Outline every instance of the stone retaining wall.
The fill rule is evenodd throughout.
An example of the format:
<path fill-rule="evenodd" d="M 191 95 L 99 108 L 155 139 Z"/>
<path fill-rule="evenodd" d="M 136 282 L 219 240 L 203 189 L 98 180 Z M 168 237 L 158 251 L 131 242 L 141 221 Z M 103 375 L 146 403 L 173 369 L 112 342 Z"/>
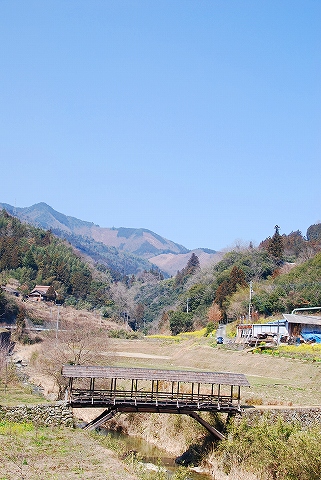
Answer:
<path fill-rule="evenodd" d="M 3 420 L 18 422 L 31 422 L 38 426 L 61 426 L 72 427 L 76 424 L 73 415 L 73 410 L 64 402 L 57 402 L 52 404 L 23 405 L 13 406 L 0 406 L 0 421 Z M 317 424 L 321 426 L 321 407 L 272 408 L 266 409 L 257 407 L 255 408 L 245 408 L 241 415 L 236 415 L 233 421 L 238 422 L 245 418 L 251 426 L 263 420 L 269 423 L 275 423 L 279 417 L 287 422 L 300 424 L 302 428 L 309 428 Z"/>
<path fill-rule="evenodd" d="M 22 405 L 12 407 L 6 406 L 0 406 L 0 421 L 5 420 L 15 422 L 30 422 L 38 426 L 61 426 L 72 427 L 74 426 L 74 422 L 72 409 L 67 406 L 64 402 L 57 402 L 53 404 Z"/>
<path fill-rule="evenodd" d="M 250 424 L 254 424 L 264 419 L 269 423 L 275 423 L 279 417 L 280 418 L 289 423 L 298 423 L 303 428 L 309 428 L 317 424 L 321 426 L 321 407 L 313 407 L 309 408 L 305 407 L 285 408 L 277 408 L 261 409 L 257 407 L 255 408 L 250 408 L 243 411 L 241 416 L 237 416 L 236 420 L 246 419 Z"/>

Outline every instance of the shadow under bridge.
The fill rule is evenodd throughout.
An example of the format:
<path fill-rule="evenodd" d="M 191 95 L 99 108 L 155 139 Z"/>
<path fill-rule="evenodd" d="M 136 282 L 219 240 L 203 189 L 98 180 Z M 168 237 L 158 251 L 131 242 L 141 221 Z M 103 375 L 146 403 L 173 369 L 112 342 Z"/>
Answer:
<path fill-rule="evenodd" d="M 93 429 L 104 423 L 118 412 L 139 412 L 181 414 L 187 414 L 195 419 L 217 438 L 223 439 L 224 435 L 202 418 L 197 412 L 222 412 L 232 416 L 241 412 L 241 387 L 248 387 L 249 383 L 243 374 L 196 371 L 166 370 L 139 368 L 132 368 L 74 365 L 64 365 L 62 369 L 62 375 L 69 378 L 65 400 L 72 408 L 106 408 L 103 413 L 86 425 L 86 429 Z"/>

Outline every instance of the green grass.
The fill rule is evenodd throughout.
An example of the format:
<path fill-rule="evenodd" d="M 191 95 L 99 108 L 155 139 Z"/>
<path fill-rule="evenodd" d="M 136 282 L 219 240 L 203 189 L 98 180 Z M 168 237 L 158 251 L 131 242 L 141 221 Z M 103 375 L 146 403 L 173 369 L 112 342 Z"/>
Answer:
<path fill-rule="evenodd" d="M 125 478 L 131 480 L 168 480 L 168 475 L 162 468 L 157 471 L 147 471 L 141 462 L 139 456 L 128 451 L 124 442 L 108 435 L 104 436 L 76 429 L 43 427 L 38 428 L 30 423 L 21 423 L 2 421 L 0 425 L 0 480 L 10 479 L 50 480 L 73 479 L 79 478 L 83 480 L 93 479 L 98 480 L 121 480 Z M 179 468 L 171 480 L 184 480 L 188 478 L 188 472 L 186 468 Z"/>
<path fill-rule="evenodd" d="M 42 396 L 32 392 L 31 387 L 23 386 L 17 383 L 11 383 L 6 386 L 0 382 L 0 405 L 14 406 L 16 405 L 25 404 L 32 405 L 42 403 L 46 403 L 46 399 Z"/>
<path fill-rule="evenodd" d="M 0 480 L 6 479 L 55 480 L 80 478 L 84 480 L 91 479 L 99 480 L 108 479 L 122 480 L 124 471 L 124 465 L 110 449 L 102 448 L 96 440 L 87 432 L 65 428 L 54 428 L 44 427 L 40 428 L 28 423 L 0 422 Z M 127 473 L 126 478 L 133 479 L 139 479 L 131 468 L 126 466 Z"/>

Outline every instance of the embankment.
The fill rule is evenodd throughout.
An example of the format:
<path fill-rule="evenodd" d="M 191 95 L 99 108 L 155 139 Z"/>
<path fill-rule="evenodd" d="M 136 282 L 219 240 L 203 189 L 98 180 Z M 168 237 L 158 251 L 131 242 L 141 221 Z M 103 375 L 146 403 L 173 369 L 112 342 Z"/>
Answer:
<path fill-rule="evenodd" d="M 170 453 L 176 455 L 180 455 L 192 445 L 201 445 L 208 436 L 208 432 L 197 422 L 193 419 L 186 415 L 150 414 L 136 413 L 138 414 L 120 414 L 115 417 L 106 424 L 106 428 L 110 428 L 116 430 L 121 430 L 127 434 L 140 437 L 148 442 L 166 450 Z M 240 423 L 242 419 L 246 420 L 248 424 L 254 426 L 262 420 L 272 424 L 276 422 L 279 418 L 288 423 L 297 424 L 303 429 L 311 428 L 316 425 L 321 425 L 321 407 L 261 408 L 245 408 L 241 415 L 236 415 L 233 420 L 236 424 Z M 224 430 L 227 418 L 226 414 L 211 414 L 201 413 L 203 418 L 220 431 Z"/>
<path fill-rule="evenodd" d="M 273 423 L 280 418 L 288 423 L 294 423 L 300 425 L 302 429 L 311 428 L 316 425 L 321 425 L 321 407 L 312 407 L 299 407 L 275 408 L 271 407 L 267 408 L 260 407 L 250 408 L 244 410 L 241 416 L 236 417 L 236 422 L 243 418 L 247 420 L 249 425 L 254 425 L 264 417 L 265 421 L 268 423 Z"/>
<path fill-rule="evenodd" d="M 9 406 L 0 406 L 0 419 L 15 422 L 30 422 L 38 426 L 51 426 L 55 427 L 57 426 L 74 427 L 74 421 L 72 409 L 67 406 L 64 402 L 57 402 L 52 404 L 25 405 Z"/>

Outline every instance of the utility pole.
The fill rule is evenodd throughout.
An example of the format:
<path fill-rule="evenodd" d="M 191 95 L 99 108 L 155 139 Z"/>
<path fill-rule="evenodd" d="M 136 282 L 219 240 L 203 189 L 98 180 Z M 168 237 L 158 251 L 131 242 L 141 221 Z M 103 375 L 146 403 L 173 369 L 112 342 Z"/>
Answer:
<path fill-rule="evenodd" d="M 251 319 L 252 303 L 252 295 L 253 291 L 252 286 L 252 281 L 250 281 L 250 286 L 249 299 L 248 316 L 248 321 L 250 325 L 251 323 Z"/>
<path fill-rule="evenodd" d="M 189 313 L 189 298 L 187 298 L 186 303 L 186 312 Z"/>
<path fill-rule="evenodd" d="M 57 305 L 58 310 L 57 313 L 56 331 L 56 340 L 58 337 L 59 323 L 60 305 Z"/>

